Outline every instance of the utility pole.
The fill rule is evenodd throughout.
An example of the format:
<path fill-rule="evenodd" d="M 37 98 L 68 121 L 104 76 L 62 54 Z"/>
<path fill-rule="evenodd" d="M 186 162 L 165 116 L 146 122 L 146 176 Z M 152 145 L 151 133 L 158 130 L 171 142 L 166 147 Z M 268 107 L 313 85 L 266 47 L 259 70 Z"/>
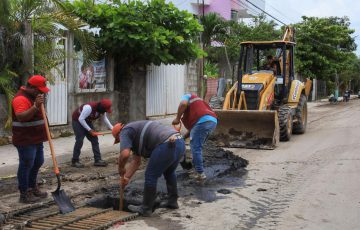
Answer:
<path fill-rule="evenodd" d="M 204 99 L 205 99 L 207 88 L 206 83 L 206 79 L 204 78 L 205 72 L 205 57 L 203 57 L 202 60 L 202 84 L 205 84 L 201 87 L 203 92 L 202 94 L 204 95 L 202 95 Z M 202 0 L 202 17 L 204 21 L 205 10 L 204 9 L 204 0 Z M 202 49 L 204 52 L 204 42 L 202 38 Z"/>
<path fill-rule="evenodd" d="M 205 59 L 203 56 L 202 59 L 200 63 L 199 64 L 201 65 L 199 77 L 198 82 L 198 92 L 200 97 L 205 98 L 205 89 L 206 87 L 204 83 L 205 79 L 204 77 L 205 63 Z M 202 0 L 202 8 L 200 8 L 200 0 L 197 0 L 198 10 L 198 15 L 203 15 L 199 17 L 203 19 L 204 18 L 205 12 L 204 6 L 205 4 L 204 0 Z M 200 38 L 201 45 L 203 52 L 204 50 L 204 46 L 203 35 L 201 35 Z"/>
<path fill-rule="evenodd" d="M 339 94 L 339 77 L 337 71 L 337 67 L 335 67 L 335 89 L 334 96 L 336 100 L 337 101 Z M 338 51 L 340 47 L 338 46 L 340 45 L 337 45 L 337 49 Z"/>

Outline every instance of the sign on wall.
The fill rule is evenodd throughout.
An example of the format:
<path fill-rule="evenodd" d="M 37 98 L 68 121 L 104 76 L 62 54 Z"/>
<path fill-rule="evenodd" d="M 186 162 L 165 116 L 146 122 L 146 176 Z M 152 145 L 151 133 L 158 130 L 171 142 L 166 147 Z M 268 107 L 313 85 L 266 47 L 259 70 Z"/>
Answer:
<path fill-rule="evenodd" d="M 88 65 L 83 64 L 82 53 L 78 56 L 80 57 L 77 62 L 77 92 L 93 92 L 106 91 L 106 66 L 105 59 L 93 62 Z"/>

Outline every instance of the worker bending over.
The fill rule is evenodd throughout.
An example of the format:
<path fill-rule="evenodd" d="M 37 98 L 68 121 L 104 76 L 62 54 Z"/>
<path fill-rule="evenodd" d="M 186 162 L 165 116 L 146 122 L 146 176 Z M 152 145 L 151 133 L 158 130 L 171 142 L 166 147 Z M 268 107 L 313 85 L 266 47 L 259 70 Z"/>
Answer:
<path fill-rule="evenodd" d="M 110 129 L 114 128 L 108 119 L 106 114 L 111 112 L 111 108 L 112 104 L 111 100 L 107 99 L 103 99 L 98 102 L 91 102 L 82 105 L 73 112 L 72 117 L 72 125 L 75 135 L 75 139 L 76 139 L 73 151 L 72 164 L 73 167 L 81 168 L 85 166 L 79 160 L 84 138 L 86 137 L 91 143 L 94 156 L 94 166 L 98 166 L 103 167 L 107 166 L 107 163 L 101 159 L 101 155 L 99 145 L 98 138 L 93 125 L 93 121 L 97 120 L 102 115 L 103 120 L 108 128 Z"/>
<path fill-rule="evenodd" d="M 179 106 L 176 118 L 172 122 L 173 125 L 179 125 L 180 119 L 188 131 L 184 138 L 190 137 L 190 144 L 192 155 L 192 160 L 195 167 L 195 172 L 189 175 L 195 179 L 199 181 L 204 181 L 206 178 L 203 165 L 202 148 L 208 137 L 213 131 L 216 127 L 217 123 L 217 117 L 208 104 L 195 94 L 185 94 L 182 98 Z"/>
<path fill-rule="evenodd" d="M 120 153 L 118 163 L 118 167 L 120 178 L 120 185 L 124 188 L 141 164 L 141 157 L 149 158 L 145 173 L 144 195 L 142 205 L 137 206 L 129 205 L 128 209 L 133 212 L 136 212 L 143 216 L 150 216 L 153 211 L 154 203 L 156 196 L 158 178 L 163 174 L 166 181 L 168 196 L 167 201 L 160 204 L 161 207 L 177 209 L 178 205 L 177 201 L 178 197 L 177 182 L 175 171 L 185 151 L 185 143 L 180 133 L 174 129 L 163 125 L 154 121 L 138 121 L 129 123 L 124 128 L 122 124 L 116 124 L 112 131 L 116 143 L 120 141 Z M 125 166 L 130 156 L 131 150 L 133 153 L 133 158 L 125 168 Z"/>

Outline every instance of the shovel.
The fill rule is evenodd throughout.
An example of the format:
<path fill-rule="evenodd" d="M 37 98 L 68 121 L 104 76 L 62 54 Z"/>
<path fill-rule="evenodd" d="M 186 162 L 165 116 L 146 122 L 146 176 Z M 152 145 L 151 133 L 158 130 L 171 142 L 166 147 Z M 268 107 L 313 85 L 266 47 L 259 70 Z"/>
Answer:
<path fill-rule="evenodd" d="M 123 203 L 124 191 L 124 187 L 123 189 L 122 185 L 120 185 L 120 190 L 119 205 L 119 211 L 123 211 Z"/>
<path fill-rule="evenodd" d="M 60 190 L 61 184 L 60 177 L 60 173 L 55 156 L 54 150 L 53 146 L 49 129 L 47 117 L 45 111 L 44 105 L 42 103 L 41 108 L 41 110 L 43 118 L 45 123 L 45 127 L 49 144 L 51 152 L 52 159 L 54 167 L 54 172 L 57 178 L 57 184 L 58 184 L 57 188 L 52 194 L 54 200 L 57 204 L 59 206 L 60 212 L 60 213 L 65 214 L 74 211 L 75 209 L 71 202 L 69 198 L 64 191 L 65 190 Z"/>
<path fill-rule="evenodd" d="M 109 134 L 112 134 L 112 131 L 105 131 L 101 132 L 97 132 L 93 133 L 97 136 L 103 135 L 102 136 Z"/>
<path fill-rule="evenodd" d="M 183 159 L 180 163 L 181 167 L 186 170 L 188 170 L 192 169 L 193 166 L 191 162 L 186 161 L 186 154 L 185 152 Z M 180 121 L 179 126 L 173 125 L 173 127 L 176 131 L 180 132 L 182 127 L 182 123 Z"/>

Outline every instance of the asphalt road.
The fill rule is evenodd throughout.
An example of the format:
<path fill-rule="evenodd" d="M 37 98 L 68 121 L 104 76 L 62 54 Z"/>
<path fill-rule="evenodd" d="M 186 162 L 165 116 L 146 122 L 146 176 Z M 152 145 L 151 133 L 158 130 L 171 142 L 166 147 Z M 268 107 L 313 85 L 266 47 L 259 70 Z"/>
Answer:
<path fill-rule="evenodd" d="M 195 200 L 187 200 L 180 198 L 180 209 L 171 211 L 161 209 L 156 211 L 152 218 L 140 218 L 120 226 L 119 229 L 277 229 L 331 229 L 360 229 L 360 100 L 356 100 L 331 106 L 327 103 L 309 104 L 308 128 L 306 134 L 293 136 L 289 142 L 281 142 L 279 147 L 274 150 L 263 150 L 231 149 L 237 154 L 249 160 L 248 171 L 247 175 L 242 178 L 244 185 L 237 187 L 228 187 L 231 193 L 226 195 L 218 194 L 219 199 L 213 202 L 206 203 Z"/>

